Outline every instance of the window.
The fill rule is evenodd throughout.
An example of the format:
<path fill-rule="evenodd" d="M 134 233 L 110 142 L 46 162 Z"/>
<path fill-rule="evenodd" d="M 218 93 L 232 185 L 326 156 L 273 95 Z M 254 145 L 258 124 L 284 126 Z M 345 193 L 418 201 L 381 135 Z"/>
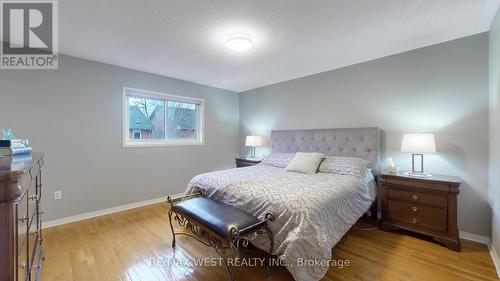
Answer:
<path fill-rule="evenodd" d="M 174 145 L 194 145 L 203 143 L 203 112 L 204 100 L 200 99 L 159 93 L 148 91 L 129 88 L 123 88 L 123 95 L 124 129 L 123 135 L 124 137 L 124 147 L 138 147 L 151 146 Z"/>

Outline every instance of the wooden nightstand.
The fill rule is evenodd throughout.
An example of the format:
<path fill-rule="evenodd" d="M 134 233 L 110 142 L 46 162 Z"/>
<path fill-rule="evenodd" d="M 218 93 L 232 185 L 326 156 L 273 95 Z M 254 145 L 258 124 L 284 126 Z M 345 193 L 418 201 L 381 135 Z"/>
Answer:
<path fill-rule="evenodd" d="M 452 250 L 459 251 L 461 247 L 457 225 L 457 196 L 459 192 L 460 179 L 456 177 L 442 176 L 434 176 L 427 178 L 419 178 L 411 177 L 402 173 L 397 175 L 385 174 L 380 174 L 381 200 L 381 205 L 382 216 L 381 227 L 391 229 L 403 229 L 430 236 L 437 242 L 444 245 Z"/>
<path fill-rule="evenodd" d="M 259 164 L 262 160 L 263 159 L 249 158 L 240 157 L 235 159 L 236 163 L 236 167 L 242 167 L 253 166 Z"/>

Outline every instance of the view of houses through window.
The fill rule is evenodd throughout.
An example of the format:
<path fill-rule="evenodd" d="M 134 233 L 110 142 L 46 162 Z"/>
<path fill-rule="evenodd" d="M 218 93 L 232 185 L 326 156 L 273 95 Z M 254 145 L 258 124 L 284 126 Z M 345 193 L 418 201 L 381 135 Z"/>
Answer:
<path fill-rule="evenodd" d="M 167 95 L 161 96 L 160 94 L 150 95 L 139 90 L 133 90 L 125 89 L 128 109 L 128 138 L 127 143 L 136 142 L 142 143 L 153 142 L 172 142 L 182 144 L 188 142 L 192 143 L 197 142 L 201 143 L 201 120 L 200 107 L 203 105 L 202 100 L 193 99 L 193 103 L 187 98 Z"/>

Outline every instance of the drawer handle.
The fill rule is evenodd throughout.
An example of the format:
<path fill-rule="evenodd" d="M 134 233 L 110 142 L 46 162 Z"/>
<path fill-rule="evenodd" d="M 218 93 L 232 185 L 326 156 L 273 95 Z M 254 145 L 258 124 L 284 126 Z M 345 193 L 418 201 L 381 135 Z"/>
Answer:
<path fill-rule="evenodd" d="M 415 194 L 414 193 L 412 197 L 414 200 L 418 200 L 418 196 Z"/>
<path fill-rule="evenodd" d="M 412 221 L 415 225 L 417 222 L 417 218 L 412 218 Z"/>
<path fill-rule="evenodd" d="M 26 269 L 26 262 L 24 262 L 18 266 L 21 268 L 22 269 Z"/>
<path fill-rule="evenodd" d="M 418 208 L 415 206 L 413 206 L 412 209 L 415 213 L 416 212 L 418 211 Z"/>
<path fill-rule="evenodd" d="M 23 223 L 29 220 L 29 217 L 27 216 L 25 216 L 23 217 L 18 220 L 22 223 Z"/>

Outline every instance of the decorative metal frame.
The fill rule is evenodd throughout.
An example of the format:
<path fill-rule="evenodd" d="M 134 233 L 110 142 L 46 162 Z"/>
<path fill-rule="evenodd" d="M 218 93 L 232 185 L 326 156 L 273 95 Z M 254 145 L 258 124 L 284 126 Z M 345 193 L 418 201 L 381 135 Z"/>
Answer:
<path fill-rule="evenodd" d="M 262 238 L 265 234 L 269 238 L 270 244 L 270 248 L 268 254 L 270 260 L 274 244 L 272 232 L 267 225 L 268 221 L 274 221 L 274 217 L 271 213 L 267 213 L 264 220 L 260 221 L 255 224 L 246 227 L 240 230 L 236 227 L 231 227 L 228 232 L 229 239 L 225 238 L 209 228 L 202 225 L 194 219 L 183 213 L 176 212 L 173 207 L 178 203 L 193 198 L 203 196 L 203 192 L 199 191 L 194 193 L 186 195 L 178 195 L 168 196 L 167 200 L 171 205 L 168 213 L 169 217 L 169 222 L 173 238 L 172 243 L 172 247 L 176 247 L 176 235 L 184 235 L 195 239 L 201 243 L 209 247 L 214 248 L 217 254 L 223 262 L 227 272 L 229 280 L 233 281 L 237 278 L 228 265 L 226 260 L 230 252 L 235 259 L 240 258 L 240 246 L 247 247 L 252 240 Z M 172 219 L 178 222 L 180 226 L 188 229 L 191 233 L 183 232 L 175 232 L 172 222 Z M 265 268 L 270 275 L 270 262 Z"/>

